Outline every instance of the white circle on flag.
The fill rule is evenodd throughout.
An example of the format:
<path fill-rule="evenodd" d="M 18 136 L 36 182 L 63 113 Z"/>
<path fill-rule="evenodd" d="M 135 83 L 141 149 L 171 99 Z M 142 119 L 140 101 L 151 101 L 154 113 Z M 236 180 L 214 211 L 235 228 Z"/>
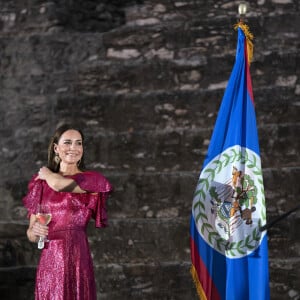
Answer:
<path fill-rule="evenodd" d="M 217 251 L 230 258 L 239 258 L 248 255 L 257 249 L 264 235 L 259 229 L 266 223 L 266 215 L 264 191 L 260 157 L 256 153 L 249 149 L 237 145 L 227 149 L 210 161 L 202 171 L 200 175 L 193 202 L 193 216 L 195 220 L 198 231 L 206 242 Z"/>

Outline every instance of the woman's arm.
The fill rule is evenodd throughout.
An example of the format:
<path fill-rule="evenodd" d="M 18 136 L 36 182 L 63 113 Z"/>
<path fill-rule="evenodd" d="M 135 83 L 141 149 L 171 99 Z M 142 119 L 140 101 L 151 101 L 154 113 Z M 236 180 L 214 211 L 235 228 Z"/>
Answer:
<path fill-rule="evenodd" d="M 46 181 L 49 186 L 54 190 L 60 192 L 68 192 L 81 193 L 85 193 L 87 192 L 79 187 L 79 186 L 73 179 L 64 177 L 61 175 L 57 173 L 52 172 L 51 170 L 46 167 L 42 167 L 39 172 L 37 179 L 41 179 Z"/>

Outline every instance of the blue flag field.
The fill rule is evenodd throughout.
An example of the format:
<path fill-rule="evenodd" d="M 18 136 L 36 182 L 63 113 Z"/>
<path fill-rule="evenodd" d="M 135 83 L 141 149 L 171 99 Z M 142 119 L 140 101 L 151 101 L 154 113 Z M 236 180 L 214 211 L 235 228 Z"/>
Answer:
<path fill-rule="evenodd" d="M 247 25 L 240 23 L 236 25 L 238 38 L 235 62 L 222 101 L 206 157 L 199 178 L 193 200 L 190 227 L 190 241 L 192 266 L 191 271 L 200 300 L 270 300 L 267 237 L 266 231 L 260 231 L 261 227 L 266 224 L 266 212 L 263 179 L 251 79 L 249 70 L 252 51 L 252 35 L 249 31 Z"/>

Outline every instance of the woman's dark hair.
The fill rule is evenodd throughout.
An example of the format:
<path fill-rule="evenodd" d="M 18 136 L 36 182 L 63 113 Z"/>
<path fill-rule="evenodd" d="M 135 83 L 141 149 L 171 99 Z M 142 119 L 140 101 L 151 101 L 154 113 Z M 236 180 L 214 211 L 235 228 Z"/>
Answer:
<path fill-rule="evenodd" d="M 84 136 L 81 130 L 76 127 L 69 124 L 65 124 L 57 128 L 53 136 L 51 137 L 48 148 L 48 168 L 54 172 L 56 173 L 59 172 L 60 161 L 58 164 L 55 160 L 54 144 L 58 144 L 58 142 L 63 133 L 69 130 L 75 130 L 79 132 L 82 138 L 82 144 L 84 141 Z M 85 170 L 84 157 L 84 151 L 81 159 L 78 164 L 78 168 L 81 170 Z"/>

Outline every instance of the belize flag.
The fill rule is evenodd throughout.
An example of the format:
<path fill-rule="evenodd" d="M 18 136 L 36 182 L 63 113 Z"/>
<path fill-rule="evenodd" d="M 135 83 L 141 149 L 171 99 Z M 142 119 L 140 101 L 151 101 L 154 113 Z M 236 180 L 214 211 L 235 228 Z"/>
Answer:
<path fill-rule="evenodd" d="M 253 96 L 249 67 L 252 50 L 252 35 L 249 31 L 247 25 L 240 22 L 236 26 L 238 33 L 238 38 L 235 62 L 220 108 L 213 133 L 194 196 L 190 226 L 190 240 L 192 267 L 191 271 L 200 300 L 266 300 L 270 299 L 267 236 L 265 231 L 260 232 L 260 228 L 266 224 L 266 212 L 263 181 Z"/>

